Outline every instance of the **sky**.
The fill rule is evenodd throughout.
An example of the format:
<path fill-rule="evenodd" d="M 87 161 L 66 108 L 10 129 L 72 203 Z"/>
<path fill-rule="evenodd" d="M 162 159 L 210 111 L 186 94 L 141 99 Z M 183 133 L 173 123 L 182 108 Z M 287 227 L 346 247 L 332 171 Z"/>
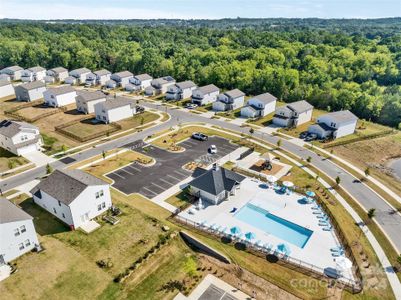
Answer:
<path fill-rule="evenodd" d="M 368 18 L 397 17 L 401 16 L 401 0 L 141 0 L 59 0 L 0 0 L 0 18 L 39 19 L 152 19 L 163 18 L 186 19 L 213 19 L 242 17 L 255 18 L 270 18 L 274 17 L 299 18 L 317 17 L 322 18 Z"/>

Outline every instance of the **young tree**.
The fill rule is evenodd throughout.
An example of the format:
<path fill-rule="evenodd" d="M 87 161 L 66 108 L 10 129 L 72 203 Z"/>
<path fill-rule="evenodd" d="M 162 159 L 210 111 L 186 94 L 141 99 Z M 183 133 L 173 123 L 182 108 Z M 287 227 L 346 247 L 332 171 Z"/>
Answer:
<path fill-rule="evenodd" d="M 341 179 L 338 175 L 335 179 L 336 185 L 339 186 L 341 182 Z"/>
<path fill-rule="evenodd" d="M 277 147 L 280 148 L 282 144 L 282 140 L 280 138 L 277 142 Z"/>
<path fill-rule="evenodd" d="M 311 155 L 310 157 L 309 155 L 306 160 L 308 163 L 311 163 L 312 159 Z"/>
<path fill-rule="evenodd" d="M 9 169 L 13 169 L 14 168 L 16 164 L 15 160 L 11 159 L 9 160 L 8 161 L 8 167 Z"/>
<path fill-rule="evenodd" d="M 140 121 L 140 125 L 143 125 L 145 121 L 144 117 L 141 117 Z"/>
<path fill-rule="evenodd" d="M 106 152 L 104 151 L 102 151 L 102 156 L 104 160 L 106 157 Z"/>
<path fill-rule="evenodd" d="M 66 152 L 68 150 L 67 146 L 63 144 L 61 147 L 61 151 L 64 152 Z"/>
<path fill-rule="evenodd" d="M 371 168 L 367 167 L 364 172 L 365 173 L 365 177 L 371 176 L 370 175 L 370 169 Z"/>
<path fill-rule="evenodd" d="M 51 174 L 53 171 L 53 167 L 49 164 L 47 164 L 46 167 L 46 174 Z"/>
<path fill-rule="evenodd" d="M 376 216 L 376 210 L 375 208 L 371 208 L 370 210 L 369 208 L 367 215 L 370 221 L 371 220 Z"/>
<path fill-rule="evenodd" d="M 254 129 L 252 128 L 250 128 L 249 132 L 251 136 L 254 134 Z"/>

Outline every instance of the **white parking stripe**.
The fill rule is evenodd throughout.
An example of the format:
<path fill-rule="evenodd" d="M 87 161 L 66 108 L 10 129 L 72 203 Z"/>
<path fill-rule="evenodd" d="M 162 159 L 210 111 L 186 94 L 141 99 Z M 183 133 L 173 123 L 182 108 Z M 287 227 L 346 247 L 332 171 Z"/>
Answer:
<path fill-rule="evenodd" d="M 179 179 L 169 174 L 167 174 L 167 176 L 172 178 L 178 181 L 181 181 L 181 179 Z"/>
<path fill-rule="evenodd" d="M 170 185 L 173 185 L 175 183 L 172 183 L 162 178 L 159 178 L 159 180 L 164 182 Z"/>
<path fill-rule="evenodd" d="M 135 167 L 134 167 L 131 165 L 128 166 L 128 167 L 136 171 L 141 172 L 141 169 L 139 169 Z"/>
<path fill-rule="evenodd" d="M 162 191 L 166 190 L 167 189 L 153 182 L 151 184 L 161 189 L 162 189 Z"/>
<path fill-rule="evenodd" d="M 124 179 L 126 178 L 120 175 L 115 172 L 113 173 L 111 173 L 123 179 Z"/>
<path fill-rule="evenodd" d="M 183 174 L 183 173 L 177 170 L 174 170 L 175 173 L 180 175 L 183 176 L 187 176 L 187 174 Z"/>
<path fill-rule="evenodd" d="M 149 192 L 154 195 L 157 195 L 157 193 L 155 193 L 155 192 L 151 190 L 146 187 L 143 187 L 143 189 L 147 190 Z"/>
<path fill-rule="evenodd" d="M 134 175 L 134 174 L 124 169 L 119 169 L 122 171 L 126 172 L 127 174 Z"/>
<path fill-rule="evenodd" d="M 186 140 L 185 143 L 189 143 L 193 145 L 198 145 L 198 143 L 191 140 Z"/>

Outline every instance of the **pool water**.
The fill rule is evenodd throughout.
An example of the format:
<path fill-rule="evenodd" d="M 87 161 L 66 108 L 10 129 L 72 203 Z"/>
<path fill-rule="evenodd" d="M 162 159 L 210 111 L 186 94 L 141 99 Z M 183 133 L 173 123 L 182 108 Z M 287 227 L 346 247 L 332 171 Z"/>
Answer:
<path fill-rule="evenodd" d="M 276 237 L 301 248 L 303 248 L 306 244 L 313 233 L 313 231 L 272 214 L 265 210 L 250 203 L 241 208 L 235 216 L 235 218 Z"/>

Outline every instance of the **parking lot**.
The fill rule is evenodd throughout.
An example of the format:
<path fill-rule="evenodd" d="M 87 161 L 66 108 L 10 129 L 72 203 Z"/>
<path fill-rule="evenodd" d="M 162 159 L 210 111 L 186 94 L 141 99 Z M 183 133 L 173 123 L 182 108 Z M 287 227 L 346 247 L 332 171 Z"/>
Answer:
<path fill-rule="evenodd" d="M 139 141 L 126 146 L 131 149 L 134 145 L 135 151 L 141 152 L 155 159 L 157 164 L 149 167 L 143 166 L 137 163 L 133 163 L 106 175 L 108 177 L 114 181 L 112 186 L 126 194 L 139 193 L 150 199 L 154 197 L 192 175 L 192 173 L 182 168 L 186 163 L 193 161 L 201 162 L 207 165 L 209 165 L 238 148 L 236 145 L 230 143 L 228 140 L 217 137 L 210 137 L 208 141 L 200 141 L 189 139 L 178 144 L 187 150 L 181 153 L 173 153 L 150 145 L 139 148 L 136 146 L 142 143 Z M 217 145 L 218 153 L 213 155 L 208 153 L 208 149 L 211 145 Z"/>

